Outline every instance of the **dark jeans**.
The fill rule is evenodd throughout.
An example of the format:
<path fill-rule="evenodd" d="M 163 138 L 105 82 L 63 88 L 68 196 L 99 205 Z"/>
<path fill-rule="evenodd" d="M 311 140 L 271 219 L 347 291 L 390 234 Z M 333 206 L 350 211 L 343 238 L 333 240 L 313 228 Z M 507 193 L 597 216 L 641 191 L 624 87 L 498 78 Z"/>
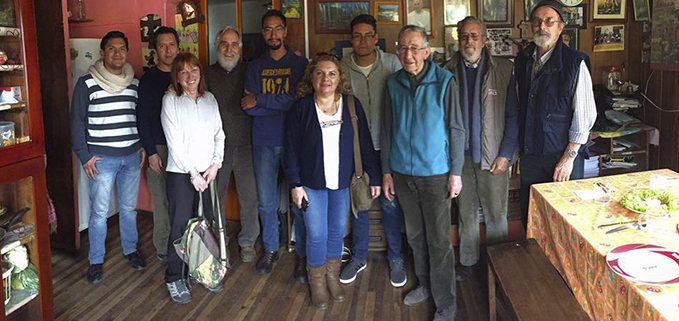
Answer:
<path fill-rule="evenodd" d="M 169 205 L 170 222 L 171 226 L 167 254 L 167 266 L 165 276 L 166 283 L 174 282 L 182 278 L 182 267 L 185 265 L 176 252 L 173 245 L 173 241 L 182 237 L 187 225 L 188 221 L 195 216 L 198 200 L 198 194 L 190 181 L 190 175 L 168 172 L 167 175 L 167 194 Z M 203 201 L 204 217 L 208 222 L 212 222 L 213 217 L 213 213 L 209 188 L 202 193 Z"/>
<path fill-rule="evenodd" d="M 388 260 L 402 259 L 402 244 L 401 225 L 402 217 L 399 202 L 394 195 L 394 201 L 390 201 L 382 194 L 379 199 L 382 211 L 384 231 L 385 233 L 388 247 L 387 256 Z M 362 262 L 366 262 L 369 243 L 369 230 L 370 228 L 368 211 L 361 211 L 357 216 L 351 215 L 351 225 L 353 254 L 353 258 Z"/>
<path fill-rule="evenodd" d="M 259 215 L 262 227 L 262 239 L 265 250 L 270 252 L 279 250 L 279 231 L 278 204 L 278 175 L 283 153 L 283 147 L 269 147 L 253 146 L 253 161 L 259 204 Z"/>
<path fill-rule="evenodd" d="M 451 224 L 451 201 L 449 197 L 448 180 L 448 174 L 426 177 L 416 177 L 394 173 L 394 186 L 402 208 L 408 242 L 413 252 L 415 271 L 421 285 L 428 286 L 431 290 L 437 309 L 443 309 L 451 307 L 456 311 L 455 256 L 450 238 Z"/>
<path fill-rule="evenodd" d="M 520 158 L 520 176 L 521 180 L 520 201 L 522 215 L 522 219 L 524 230 L 527 230 L 530 189 L 531 185 L 540 183 L 553 182 L 554 170 L 562 155 L 522 155 Z M 570 180 L 581 179 L 584 175 L 584 156 L 579 153 L 574 162 L 573 169 L 570 176 Z"/>

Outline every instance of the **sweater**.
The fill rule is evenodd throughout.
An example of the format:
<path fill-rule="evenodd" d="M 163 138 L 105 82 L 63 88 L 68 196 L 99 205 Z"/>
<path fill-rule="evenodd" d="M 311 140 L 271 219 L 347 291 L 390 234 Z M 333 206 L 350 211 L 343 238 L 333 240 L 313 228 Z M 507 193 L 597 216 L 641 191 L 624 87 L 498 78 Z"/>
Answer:
<path fill-rule="evenodd" d="M 139 98 L 137 108 L 137 126 L 142 145 L 146 151 L 147 156 L 151 156 L 157 154 L 156 145 L 166 145 L 166 139 L 161 125 L 160 116 L 162 108 L 162 100 L 169 85 L 171 80 L 170 73 L 162 71 L 155 66 L 146 71 L 139 81 Z"/>
<path fill-rule="evenodd" d="M 214 96 L 218 103 L 223 127 L 226 137 L 225 146 L 235 147 L 240 146 L 248 146 L 252 144 L 252 116 L 245 113 L 241 107 L 241 98 L 243 97 L 245 72 L 247 67 L 245 63 L 239 63 L 231 71 L 227 71 L 217 63 L 205 68 L 205 73 L 206 89 L 210 91 Z"/>
<path fill-rule="evenodd" d="M 137 128 L 136 110 L 138 85 L 139 81 L 135 78 L 125 90 L 118 94 L 111 94 L 102 89 L 90 74 L 86 74 L 79 78 L 74 89 L 70 117 L 71 139 L 73 149 L 80 161 L 85 164 L 94 156 L 107 156 L 118 157 L 127 156 L 139 150 L 141 146 Z"/>
<path fill-rule="evenodd" d="M 283 147 L 285 116 L 295 100 L 295 93 L 298 82 L 302 79 L 305 69 L 308 63 L 307 59 L 294 53 L 287 45 L 287 53 L 278 60 L 274 60 L 267 51 L 259 58 L 249 63 L 247 69 L 245 79 L 245 89 L 256 95 L 256 106 L 245 110 L 247 114 L 253 116 L 253 145 L 265 147 Z"/>

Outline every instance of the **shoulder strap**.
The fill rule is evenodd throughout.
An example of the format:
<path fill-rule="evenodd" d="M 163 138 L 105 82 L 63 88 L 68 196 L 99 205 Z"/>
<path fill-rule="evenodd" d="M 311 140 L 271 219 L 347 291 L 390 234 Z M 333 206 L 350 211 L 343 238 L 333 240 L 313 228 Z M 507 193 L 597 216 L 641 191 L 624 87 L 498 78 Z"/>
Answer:
<path fill-rule="evenodd" d="M 358 126 L 358 122 L 355 104 L 354 97 L 352 94 L 347 95 L 348 102 L 351 118 L 354 135 L 353 143 L 354 151 L 354 159 L 355 171 L 356 175 L 361 176 L 363 175 L 362 161 L 361 157 L 359 139 Z"/>

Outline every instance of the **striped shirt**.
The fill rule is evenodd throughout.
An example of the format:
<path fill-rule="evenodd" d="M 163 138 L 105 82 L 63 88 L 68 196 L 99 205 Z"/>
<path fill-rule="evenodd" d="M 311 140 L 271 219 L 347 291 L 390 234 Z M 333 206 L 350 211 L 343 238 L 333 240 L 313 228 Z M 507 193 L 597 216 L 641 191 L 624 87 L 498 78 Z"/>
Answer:
<path fill-rule="evenodd" d="M 141 146 L 137 129 L 136 114 L 138 79 L 133 79 L 129 86 L 119 94 L 112 94 L 102 89 L 91 75 L 88 73 L 79 78 L 74 90 L 71 111 L 71 138 L 74 151 L 83 164 L 94 156 L 111 156 L 115 157 L 126 156 L 138 151 Z"/>

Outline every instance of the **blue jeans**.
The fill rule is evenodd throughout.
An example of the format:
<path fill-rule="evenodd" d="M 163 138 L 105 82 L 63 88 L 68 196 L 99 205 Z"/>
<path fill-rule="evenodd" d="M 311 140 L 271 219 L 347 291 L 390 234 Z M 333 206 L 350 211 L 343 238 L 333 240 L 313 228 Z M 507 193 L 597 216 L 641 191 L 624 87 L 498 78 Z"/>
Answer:
<path fill-rule="evenodd" d="M 105 156 L 95 163 L 100 174 L 96 175 L 94 180 L 89 179 L 90 196 L 91 206 L 88 231 L 90 246 L 88 258 L 90 264 L 102 264 L 105 256 L 105 242 L 107 231 L 107 216 L 111 202 L 114 184 L 116 184 L 119 209 L 119 224 L 123 254 L 127 255 L 137 251 L 138 236 L 136 218 L 137 214 L 136 209 L 140 183 L 140 154 L 134 153 L 127 156 L 117 157 Z"/>
<path fill-rule="evenodd" d="M 309 267 L 319 267 L 326 263 L 326 259 L 337 259 L 341 257 L 343 244 L 343 237 L 346 226 L 350 208 L 349 188 L 334 190 L 325 189 L 321 190 L 316 190 L 306 187 L 305 188 L 308 198 L 309 207 L 304 214 L 304 222 L 306 226 L 307 237 L 306 242 L 307 262 Z"/>
<path fill-rule="evenodd" d="M 387 256 L 389 261 L 403 258 L 402 249 L 402 244 L 401 225 L 402 217 L 399 202 L 394 194 L 394 201 L 390 201 L 382 194 L 379 198 L 383 216 L 383 225 L 388 247 Z M 369 243 L 369 215 L 368 211 L 362 211 L 358 213 L 358 217 L 351 215 L 353 250 L 353 258 L 362 262 L 366 262 Z"/>
<path fill-rule="evenodd" d="M 279 222 L 277 213 L 278 207 L 278 194 L 277 190 L 278 184 L 278 175 L 283 153 L 283 147 L 273 147 L 253 146 L 253 163 L 259 203 L 259 214 L 262 227 L 262 240 L 266 251 L 277 251 L 279 247 Z"/>

